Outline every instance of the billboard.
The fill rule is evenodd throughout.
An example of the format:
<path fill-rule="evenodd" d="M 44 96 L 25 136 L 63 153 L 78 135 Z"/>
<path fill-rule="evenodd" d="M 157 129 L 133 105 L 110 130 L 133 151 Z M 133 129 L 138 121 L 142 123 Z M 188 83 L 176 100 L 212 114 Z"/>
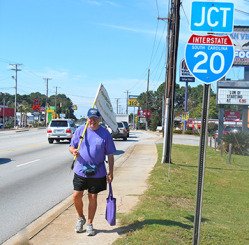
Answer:
<path fill-rule="evenodd" d="M 137 115 L 141 117 L 141 116 L 146 117 L 146 115 L 147 113 L 147 118 L 150 118 L 151 114 L 151 112 L 152 111 L 148 110 L 146 114 L 146 111 L 147 110 L 138 110 Z"/>
<path fill-rule="evenodd" d="M 186 121 L 190 120 L 189 119 L 189 111 L 184 111 L 178 112 L 180 111 L 175 111 L 174 114 L 174 121 L 183 121 L 181 122 Z"/>
<path fill-rule="evenodd" d="M 139 96 L 135 95 L 129 95 L 129 107 L 132 107 L 139 106 L 139 104 L 137 100 L 137 97 Z"/>
<path fill-rule="evenodd" d="M 240 120 L 240 112 L 238 111 L 226 111 L 225 114 L 225 121 L 236 121 Z"/>
<path fill-rule="evenodd" d="M 249 26 L 234 26 L 234 31 L 230 35 L 231 38 L 234 46 L 234 61 L 233 65 L 236 66 L 248 66 L 249 64 Z"/>
<path fill-rule="evenodd" d="M 219 88 L 218 91 L 218 104 L 221 104 L 226 105 L 224 104 L 231 105 L 249 105 L 249 89 L 239 88 Z"/>
<path fill-rule="evenodd" d="M 190 72 L 186 64 L 185 59 L 182 59 L 181 63 L 180 64 L 180 82 L 195 82 L 195 78 Z"/>

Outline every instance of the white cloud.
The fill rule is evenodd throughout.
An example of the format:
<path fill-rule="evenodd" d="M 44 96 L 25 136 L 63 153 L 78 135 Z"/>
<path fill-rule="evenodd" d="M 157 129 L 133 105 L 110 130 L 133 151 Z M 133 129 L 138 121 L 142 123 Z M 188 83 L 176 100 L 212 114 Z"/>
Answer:
<path fill-rule="evenodd" d="M 106 1 L 106 3 L 112 6 L 116 7 L 120 7 L 121 6 L 116 3 L 112 1 Z"/>
<path fill-rule="evenodd" d="M 100 6 L 103 4 L 97 1 L 88 1 L 88 3 L 93 5 Z"/>

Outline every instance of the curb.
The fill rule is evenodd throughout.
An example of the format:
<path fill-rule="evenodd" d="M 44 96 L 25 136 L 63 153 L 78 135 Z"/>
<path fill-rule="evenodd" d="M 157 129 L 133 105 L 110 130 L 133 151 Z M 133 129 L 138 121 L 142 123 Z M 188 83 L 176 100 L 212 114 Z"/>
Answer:
<path fill-rule="evenodd" d="M 29 241 L 31 239 L 36 235 L 42 230 L 44 229 L 59 216 L 73 205 L 73 198 L 71 194 L 70 196 L 58 204 L 42 215 L 34 221 L 24 229 L 19 232 L 3 243 L 3 245 L 17 245 L 26 244 L 26 245 L 30 244 Z M 128 159 L 134 150 L 136 145 L 134 145 L 129 147 L 125 153 L 115 161 L 114 170 L 115 173 L 116 169 L 121 167 L 124 162 Z"/>

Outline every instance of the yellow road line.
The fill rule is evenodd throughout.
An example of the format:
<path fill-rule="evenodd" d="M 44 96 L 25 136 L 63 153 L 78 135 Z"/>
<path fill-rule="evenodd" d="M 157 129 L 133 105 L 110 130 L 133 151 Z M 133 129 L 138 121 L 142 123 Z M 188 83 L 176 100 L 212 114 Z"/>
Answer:
<path fill-rule="evenodd" d="M 44 145 L 49 143 L 44 143 L 42 144 L 37 144 L 29 146 L 24 147 L 11 150 L 4 151 L 0 152 L 0 154 L 3 153 L 11 152 L 25 149 L 34 147 Z"/>

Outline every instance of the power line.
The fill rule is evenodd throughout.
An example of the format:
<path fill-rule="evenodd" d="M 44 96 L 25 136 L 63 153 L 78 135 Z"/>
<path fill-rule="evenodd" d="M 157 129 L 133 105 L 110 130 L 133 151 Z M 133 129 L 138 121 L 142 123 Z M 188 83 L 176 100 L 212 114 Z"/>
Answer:
<path fill-rule="evenodd" d="M 159 16 L 159 11 L 158 4 L 157 0 L 156 0 L 156 4 L 158 16 Z"/>
<path fill-rule="evenodd" d="M 189 22 L 188 18 L 184 9 L 182 2 L 181 1 L 180 6 L 181 6 L 184 13 L 186 20 L 187 18 L 188 25 L 190 25 Z"/>
<path fill-rule="evenodd" d="M 249 15 L 249 13 L 235 8 L 235 12 L 236 11 L 243 14 L 248 15 Z"/>

